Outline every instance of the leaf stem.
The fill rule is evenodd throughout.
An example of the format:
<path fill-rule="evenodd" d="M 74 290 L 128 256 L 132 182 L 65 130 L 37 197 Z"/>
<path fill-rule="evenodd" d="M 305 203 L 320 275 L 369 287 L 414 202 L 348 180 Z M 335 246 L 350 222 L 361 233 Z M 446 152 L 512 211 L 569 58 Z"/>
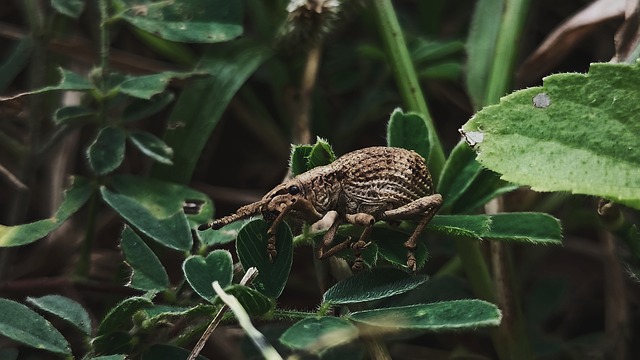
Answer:
<path fill-rule="evenodd" d="M 405 105 L 409 110 L 420 114 L 424 120 L 429 132 L 428 136 L 430 149 L 428 161 L 429 167 L 435 181 L 439 178 L 444 165 L 445 159 L 442 147 L 416 74 L 415 69 L 394 9 L 391 0 L 373 0 L 373 12 L 391 67 Z"/>

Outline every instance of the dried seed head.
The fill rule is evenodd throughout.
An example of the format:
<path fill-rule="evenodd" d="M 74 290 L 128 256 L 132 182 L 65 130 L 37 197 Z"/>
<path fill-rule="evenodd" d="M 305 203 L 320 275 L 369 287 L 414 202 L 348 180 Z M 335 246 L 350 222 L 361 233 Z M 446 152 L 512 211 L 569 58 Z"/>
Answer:
<path fill-rule="evenodd" d="M 286 8 L 288 15 L 281 33 L 280 40 L 289 46 L 298 47 L 308 47 L 313 45 L 331 31 L 338 17 L 340 6 L 340 1 L 336 0 L 291 0 Z"/>

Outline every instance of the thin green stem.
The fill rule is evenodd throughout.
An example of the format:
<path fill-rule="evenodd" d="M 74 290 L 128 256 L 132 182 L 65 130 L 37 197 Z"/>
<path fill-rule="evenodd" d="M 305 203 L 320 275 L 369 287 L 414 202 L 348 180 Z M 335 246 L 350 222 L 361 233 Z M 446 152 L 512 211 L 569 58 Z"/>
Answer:
<path fill-rule="evenodd" d="M 99 0 L 100 21 L 99 25 L 100 43 L 99 53 L 100 61 L 100 89 L 103 94 L 105 94 L 107 90 L 108 68 L 109 50 L 110 46 L 108 24 L 107 25 L 108 17 L 108 0 Z"/>
<path fill-rule="evenodd" d="M 421 89 L 415 69 L 394 9 L 391 0 L 373 0 L 373 11 L 391 67 L 405 105 L 411 111 L 418 113 L 423 116 L 426 125 L 429 131 L 429 137 L 430 151 L 428 161 L 429 167 L 435 181 L 437 181 L 444 165 L 445 159 L 444 153 L 426 102 Z"/>
<path fill-rule="evenodd" d="M 93 244 L 95 226 L 97 209 L 97 189 L 94 190 L 90 198 L 87 210 L 88 212 L 88 218 L 85 227 L 85 235 L 79 260 L 75 270 L 76 275 L 82 278 L 86 278 L 89 274 L 91 263 L 91 252 Z"/>

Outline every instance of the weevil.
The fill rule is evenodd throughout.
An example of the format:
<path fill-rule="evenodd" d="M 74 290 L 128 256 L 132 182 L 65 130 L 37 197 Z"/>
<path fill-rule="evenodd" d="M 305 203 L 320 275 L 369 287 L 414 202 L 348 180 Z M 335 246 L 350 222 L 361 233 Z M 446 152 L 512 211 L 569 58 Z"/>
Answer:
<path fill-rule="evenodd" d="M 213 221 L 200 227 L 218 229 L 228 224 L 261 213 L 266 221 L 273 221 L 267 232 L 268 236 L 267 251 L 271 261 L 277 254 L 275 243 L 275 229 L 287 215 L 312 223 L 321 219 L 331 210 L 338 214 L 325 234 L 316 255 L 321 259 L 325 259 L 349 247 L 353 249 L 356 259 L 352 268 L 359 271 L 363 266 L 362 251 L 370 244 L 367 240 L 376 221 L 396 222 L 403 220 L 418 220 L 417 226 L 404 245 L 407 250 L 407 268 L 416 271 L 415 251 L 418 237 L 441 206 L 443 196 L 434 192 L 432 179 L 422 157 L 414 151 L 390 147 L 368 147 L 345 154 L 328 165 L 314 168 L 278 185 L 259 201 L 239 208 L 236 213 Z M 339 225 L 344 223 L 364 226 L 364 230 L 357 241 L 353 242 L 350 238 L 330 248 Z"/>

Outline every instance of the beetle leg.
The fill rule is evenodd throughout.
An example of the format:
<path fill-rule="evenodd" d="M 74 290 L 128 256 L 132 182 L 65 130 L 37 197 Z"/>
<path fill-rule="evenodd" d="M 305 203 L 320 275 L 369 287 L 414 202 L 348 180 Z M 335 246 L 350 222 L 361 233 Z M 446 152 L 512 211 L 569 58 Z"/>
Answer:
<path fill-rule="evenodd" d="M 339 216 L 337 216 L 332 224 L 324 235 L 322 243 L 319 247 L 317 251 L 317 258 L 323 260 L 346 248 L 351 241 L 352 240 L 348 239 L 342 243 L 335 246 L 325 252 L 325 250 L 333 241 L 337 232 L 338 227 L 342 222 L 342 218 Z"/>
<path fill-rule="evenodd" d="M 278 225 L 279 225 L 292 209 L 294 203 L 292 203 L 287 206 L 281 211 L 268 229 L 267 232 L 268 237 L 267 248 L 268 253 L 270 262 L 272 262 L 277 255 L 276 244 L 276 230 Z"/>
<path fill-rule="evenodd" d="M 351 247 L 355 256 L 355 260 L 352 269 L 354 272 L 358 272 L 364 268 L 364 262 L 362 257 L 362 253 L 364 249 L 369 246 L 370 242 L 366 242 L 372 230 L 372 228 L 375 222 L 375 219 L 372 215 L 363 213 L 358 213 L 356 214 L 349 214 L 345 216 L 346 220 L 351 224 L 365 226 L 365 228 L 362 233 L 358 241 L 352 244 Z"/>
<path fill-rule="evenodd" d="M 417 216 L 421 216 L 420 221 L 412 234 L 407 241 L 403 244 L 407 251 L 407 267 L 415 273 L 417 265 L 414 252 L 417 246 L 417 239 L 429 222 L 439 209 L 442 204 L 442 196 L 439 194 L 434 194 L 416 200 L 410 203 L 395 209 L 385 211 L 382 216 L 383 220 L 396 220 L 409 219 Z"/>

